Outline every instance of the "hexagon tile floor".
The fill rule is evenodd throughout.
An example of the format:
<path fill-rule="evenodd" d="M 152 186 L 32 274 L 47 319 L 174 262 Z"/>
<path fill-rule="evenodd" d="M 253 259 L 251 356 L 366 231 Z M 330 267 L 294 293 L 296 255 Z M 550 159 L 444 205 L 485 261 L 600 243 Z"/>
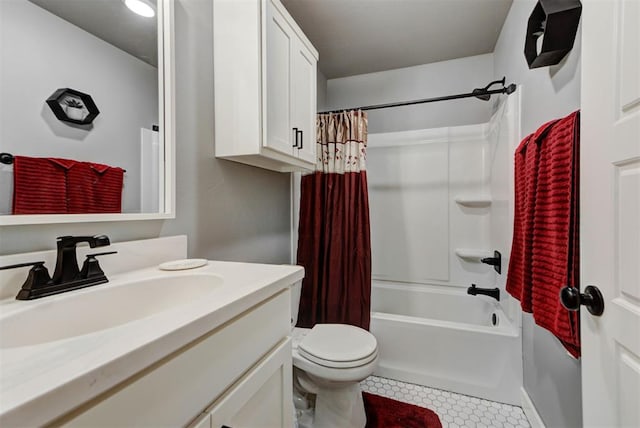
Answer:
<path fill-rule="evenodd" d="M 438 415 L 444 428 L 531 428 L 522 408 L 446 391 L 375 376 L 371 376 L 361 382 L 361 390 L 430 409 Z"/>

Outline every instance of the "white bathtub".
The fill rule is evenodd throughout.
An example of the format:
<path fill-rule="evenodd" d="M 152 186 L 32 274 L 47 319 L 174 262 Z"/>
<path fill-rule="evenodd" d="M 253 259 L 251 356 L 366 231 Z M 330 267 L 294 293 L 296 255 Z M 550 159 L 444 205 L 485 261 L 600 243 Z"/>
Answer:
<path fill-rule="evenodd" d="M 379 365 L 375 373 L 380 376 L 447 390 L 505 403 L 520 405 L 520 389 L 522 385 L 522 358 L 520 332 L 508 319 L 496 301 L 485 296 L 468 296 L 465 289 L 430 285 L 404 284 L 374 281 L 372 288 L 372 303 L 371 332 L 377 337 L 379 348 Z"/>

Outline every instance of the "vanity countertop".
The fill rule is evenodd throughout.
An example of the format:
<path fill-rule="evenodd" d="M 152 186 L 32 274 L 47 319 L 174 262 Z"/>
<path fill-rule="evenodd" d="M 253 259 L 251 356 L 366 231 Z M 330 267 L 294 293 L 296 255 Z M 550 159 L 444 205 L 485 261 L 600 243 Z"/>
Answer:
<path fill-rule="evenodd" d="M 9 426 L 20 424 L 32 426 L 45 424 L 66 413 L 78 405 L 108 390 L 126 379 L 293 284 L 304 277 L 304 269 L 298 266 L 257 264 L 211 261 L 205 267 L 182 271 L 163 271 L 157 268 L 148 268 L 110 276 L 110 283 L 32 301 L 0 300 L 0 335 L 3 328 L 3 320 L 38 305 L 53 305 L 74 294 L 91 293 L 101 287 L 129 287 L 128 282 L 170 277 L 176 279 L 176 287 L 180 287 L 180 279 L 195 274 L 215 275 L 222 278 L 223 284 L 203 297 L 144 318 L 89 333 L 26 346 L 0 347 L 0 425 Z M 83 323 L 82 314 L 78 314 L 77 323 Z M 118 312 L 119 307 L 113 307 L 114 314 Z"/>

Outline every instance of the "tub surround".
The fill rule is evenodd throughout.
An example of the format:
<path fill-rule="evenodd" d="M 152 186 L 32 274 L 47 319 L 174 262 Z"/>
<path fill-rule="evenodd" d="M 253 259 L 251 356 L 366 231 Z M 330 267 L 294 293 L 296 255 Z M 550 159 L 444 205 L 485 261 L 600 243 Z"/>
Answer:
<path fill-rule="evenodd" d="M 302 279 L 304 269 L 297 267 L 209 261 L 207 266 L 189 271 L 169 272 L 159 270 L 156 263 L 186 256 L 186 237 L 171 237 L 116 245 L 122 254 L 111 256 L 123 263 L 118 266 L 115 260 L 105 271 L 111 280 L 107 284 L 28 302 L 16 301 L 12 297 L 0 301 L 3 319 L 36 306 L 54 305 L 77 295 L 109 288 L 136 286 L 128 283 L 153 278 L 175 278 L 176 287 L 180 287 L 180 278 L 194 274 L 223 278 L 222 283 L 206 296 L 144 318 L 85 334 L 53 341 L 14 347 L 0 345 L 0 358 L 3 368 L 0 374 L 0 422 L 3 426 L 26 425 L 42 425 L 53 421 L 80 405 L 96 397 L 194 341 L 289 288 L 291 284 Z M 0 264 L 31 261 L 34 253 L 0 257 Z M 150 254 L 144 267 L 143 257 L 138 257 L 137 270 L 133 270 L 135 255 L 127 260 L 126 254 L 142 255 L 147 249 Z M 4 276 L 2 283 L 5 295 L 12 289 L 20 287 L 22 281 L 7 283 Z M 82 322 L 83 313 L 79 313 L 76 322 Z M 193 416 L 204 410 L 204 405 Z M 114 305 L 114 314 L 119 308 Z"/>
<path fill-rule="evenodd" d="M 415 130 L 368 135 L 367 157 L 370 203 L 372 262 L 372 275 L 375 280 L 435 284 L 467 288 L 472 282 L 484 287 L 496 283 L 496 274 L 487 266 L 480 264 L 480 258 L 493 256 L 493 249 L 490 244 L 489 226 L 491 220 L 489 214 L 490 205 L 476 204 L 477 199 L 484 200 L 490 196 L 489 181 L 490 142 L 496 116 L 491 122 L 465 126 Z M 460 204 L 459 200 L 472 201 L 472 207 Z"/>
<path fill-rule="evenodd" d="M 510 241 L 506 242 L 511 211 L 508 203 L 513 180 L 509 180 L 508 160 L 503 147 L 516 137 L 519 97 L 517 92 L 497 103 L 490 122 L 481 124 L 374 134 L 369 134 L 368 161 L 371 207 L 371 234 L 373 277 L 371 331 L 379 341 L 379 367 L 374 374 L 511 404 L 518 404 L 522 382 L 521 318 L 518 303 L 504 292 L 504 272 L 500 273 L 486 263 L 497 263 L 497 251 L 508 257 Z M 479 288 L 502 289 L 499 302 L 489 297 L 466 295 L 467 289 L 473 283 Z"/>

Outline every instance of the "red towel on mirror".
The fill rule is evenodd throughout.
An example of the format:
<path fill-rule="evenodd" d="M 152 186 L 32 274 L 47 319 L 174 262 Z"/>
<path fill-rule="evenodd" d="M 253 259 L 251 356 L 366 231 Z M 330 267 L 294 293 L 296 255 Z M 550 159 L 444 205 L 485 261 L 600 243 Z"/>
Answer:
<path fill-rule="evenodd" d="M 86 162 L 79 162 L 67 171 L 68 213 L 72 214 L 85 213 L 121 213 L 121 207 L 124 171 L 122 168 L 101 164 Z"/>
<path fill-rule="evenodd" d="M 14 156 L 13 171 L 14 185 L 12 214 L 46 214 L 67 213 L 66 171 L 70 164 L 66 159 Z"/>
<path fill-rule="evenodd" d="M 566 310 L 560 303 L 559 290 L 567 284 L 579 288 L 579 237 L 578 233 L 579 219 L 579 112 L 575 112 L 565 118 L 547 123 L 522 141 L 515 154 L 515 198 L 514 233 L 506 288 L 509 293 L 520 300 L 523 311 L 532 313 L 536 324 L 550 331 L 558 338 L 569 353 L 575 357 L 580 357 L 579 313 Z"/>

